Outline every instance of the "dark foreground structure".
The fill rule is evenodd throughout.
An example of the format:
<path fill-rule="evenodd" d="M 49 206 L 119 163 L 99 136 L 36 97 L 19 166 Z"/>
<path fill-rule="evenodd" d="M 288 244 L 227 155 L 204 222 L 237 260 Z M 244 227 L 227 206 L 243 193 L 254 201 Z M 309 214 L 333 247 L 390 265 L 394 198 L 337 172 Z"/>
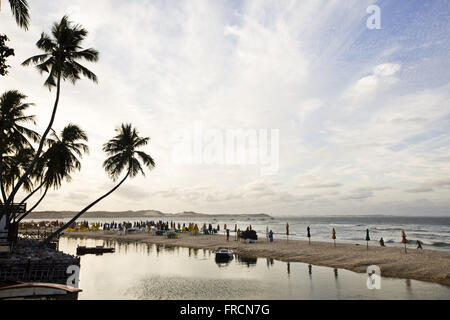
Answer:
<path fill-rule="evenodd" d="M 31 282 L 49 282 L 53 283 L 66 284 L 71 273 L 67 273 L 70 266 L 80 266 L 80 258 L 60 252 L 53 248 L 44 248 L 39 246 L 39 241 L 31 239 L 19 239 L 10 254 L 0 256 L 0 284 L 12 281 Z"/>

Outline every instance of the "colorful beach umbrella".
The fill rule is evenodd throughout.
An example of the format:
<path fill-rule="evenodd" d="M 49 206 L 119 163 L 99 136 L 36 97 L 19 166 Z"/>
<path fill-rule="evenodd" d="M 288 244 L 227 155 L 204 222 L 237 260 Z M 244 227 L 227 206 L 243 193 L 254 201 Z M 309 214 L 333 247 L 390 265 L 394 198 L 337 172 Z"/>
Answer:
<path fill-rule="evenodd" d="M 334 228 L 332 230 L 332 238 L 334 241 L 334 246 L 336 246 L 336 241 L 335 243 L 336 237 L 336 232 Z"/>
<path fill-rule="evenodd" d="M 369 229 L 366 229 L 366 235 L 367 249 L 368 251 L 368 243 L 370 240 Z"/>
<path fill-rule="evenodd" d="M 402 242 L 404 245 L 405 249 L 405 253 L 407 253 L 406 245 L 408 242 L 407 237 L 406 239 L 406 235 L 403 229 L 402 232 Z"/>

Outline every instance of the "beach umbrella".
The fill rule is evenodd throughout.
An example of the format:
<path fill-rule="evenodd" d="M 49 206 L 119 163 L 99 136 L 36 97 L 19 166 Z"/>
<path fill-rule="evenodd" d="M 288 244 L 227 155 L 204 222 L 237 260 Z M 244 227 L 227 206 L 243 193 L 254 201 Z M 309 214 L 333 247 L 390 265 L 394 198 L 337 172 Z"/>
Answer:
<path fill-rule="evenodd" d="M 287 239 L 288 241 L 289 231 L 289 225 L 290 224 L 286 223 L 286 233 Z"/>
<path fill-rule="evenodd" d="M 406 235 L 403 229 L 402 231 L 402 243 L 404 244 L 405 248 L 405 253 L 407 253 L 406 245 L 408 241 L 406 237 Z"/>
<path fill-rule="evenodd" d="M 370 229 L 366 229 L 366 235 L 367 249 L 368 251 L 368 242 L 370 241 L 369 230 Z"/>
<path fill-rule="evenodd" d="M 309 240 L 309 244 L 310 244 L 310 240 L 311 236 L 310 232 L 310 228 L 308 225 L 307 230 L 307 236 Z"/>
<path fill-rule="evenodd" d="M 332 230 L 332 238 L 334 241 L 334 246 L 336 246 L 336 241 L 335 243 L 336 237 L 336 233 L 334 227 Z"/>

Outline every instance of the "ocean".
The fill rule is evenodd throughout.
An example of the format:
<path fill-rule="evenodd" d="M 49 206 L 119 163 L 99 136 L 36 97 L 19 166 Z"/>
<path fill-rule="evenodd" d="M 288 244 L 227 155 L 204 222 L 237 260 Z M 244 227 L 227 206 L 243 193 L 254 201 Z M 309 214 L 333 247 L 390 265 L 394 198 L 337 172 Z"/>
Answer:
<path fill-rule="evenodd" d="M 88 218 L 89 222 L 114 222 L 157 221 L 171 221 L 188 224 L 189 222 L 198 223 L 200 228 L 205 223 L 211 223 L 215 228 L 220 224 L 220 233 L 224 233 L 223 227 L 225 223 L 232 232 L 236 223 L 239 229 L 244 230 L 251 225 L 253 230 L 257 231 L 258 237 L 266 238 L 266 228 L 273 231 L 275 239 L 286 239 L 286 223 L 289 223 L 289 239 L 308 240 L 306 230 L 309 225 L 311 232 L 311 241 L 325 241 L 332 242 L 331 236 L 332 228 L 336 231 L 336 242 L 348 243 L 365 244 L 366 228 L 370 231 L 370 245 L 378 245 L 379 238 L 383 237 L 386 246 L 401 246 L 401 231 L 405 231 L 410 246 L 415 246 L 417 240 L 423 241 L 423 247 L 429 249 L 450 251 L 450 217 L 417 217 L 395 216 L 315 216 L 259 218 L 233 217 L 227 218 L 210 216 L 204 217 L 150 217 L 140 218 L 124 216 L 122 219 Z M 82 216 L 79 221 L 83 220 Z"/>

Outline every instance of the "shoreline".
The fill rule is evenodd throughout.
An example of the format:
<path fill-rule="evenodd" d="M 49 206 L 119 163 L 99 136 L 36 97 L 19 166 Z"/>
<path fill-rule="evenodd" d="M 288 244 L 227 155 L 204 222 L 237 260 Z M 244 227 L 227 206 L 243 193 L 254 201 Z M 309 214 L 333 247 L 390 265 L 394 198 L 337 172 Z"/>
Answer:
<path fill-rule="evenodd" d="M 234 252 L 240 255 L 257 258 L 270 258 L 286 262 L 299 262 L 322 266 L 349 270 L 360 273 L 365 273 L 368 265 L 378 265 L 381 270 L 381 276 L 410 279 L 437 283 L 450 286 L 450 252 L 424 249 L 419 251 L 414 248 L 409 248 L 406 255 L 403 247 L 389 247 L 369 246 L 369 250 L 363 245 L 337 243 L 335 248 L 332 243 L 312 241 L 310 246 L 307 241 L 299 240 L 287 240 L 275 239 L 273 243 L 268 243 L 265 238 L 259 240 L 255 243 L 247 244 L 242 241 L 235 241 L 235 233 L 230 233 L 230 242 L 226 241 L 226 235 L 200 235 L 194 236 L 189 233 L 178 234 L 178 239 L 169 239 L 163 236 L 152 236 L 145 232 L 133 234 L 120 235 L 116 234 L 107 234 L 101 231 L 73 232 L 64 232 L 61 237 L 121 241 L 126 242 L 135 242 L 201 249 L 215 250 L 222 245 L 232 247 Z"/>

